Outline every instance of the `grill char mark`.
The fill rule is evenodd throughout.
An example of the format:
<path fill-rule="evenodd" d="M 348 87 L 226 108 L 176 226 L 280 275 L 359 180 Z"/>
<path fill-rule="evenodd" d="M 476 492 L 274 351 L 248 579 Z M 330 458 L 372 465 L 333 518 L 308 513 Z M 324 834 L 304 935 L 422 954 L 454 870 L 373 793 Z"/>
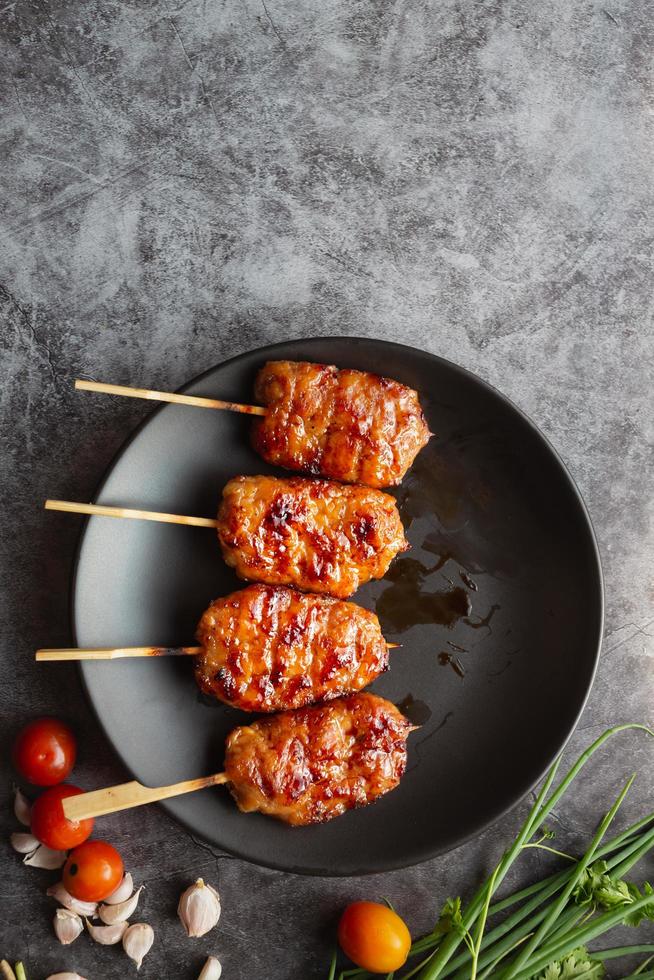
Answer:
<path fill-rule="evenodd" d="M 252 446 L 268 462 L 288 469 L 322 476 L 348 483 L 359 483 L 378 488 L 399 484 L 417 455 L 431 437 L 416 391 L 391 379 L 355 370 L 340 370 L 333 366 L 306 362 L 276 361 L 267 363 L 260 371 L 255 384 L 255 395 L 258 402 L 266 407 L 266 414 L 255 421 L 252 430 Z"/>
<path fill-rule="evenodd" d="M 256 584 L 212 602 L 201 618 L 196 634 L 203 651 L 195 658 L 195 677 L 202 691 L 243 710 L 269 712 L 302 707 L 317 701 L 324 701 L 362 689 L 388 668 L 388 652 L 376 614 L 354 604 L 315 595 L 309 595 L 287 588 Z"/>
<path fill-rule="evenodd" d="M 321 706 L 284 713 L 235 729 L 227 738 L 225 768 L 232 793 L 240 809 L 246 812 L 256 810 L 295 825 L 319 823 L 335 818 L 350 809 L 370 803 L 397 787 L 406 767 L 406 741 L 411 729 L 410 723 L 391 703 L 371 694 L 356 694 Z"/>

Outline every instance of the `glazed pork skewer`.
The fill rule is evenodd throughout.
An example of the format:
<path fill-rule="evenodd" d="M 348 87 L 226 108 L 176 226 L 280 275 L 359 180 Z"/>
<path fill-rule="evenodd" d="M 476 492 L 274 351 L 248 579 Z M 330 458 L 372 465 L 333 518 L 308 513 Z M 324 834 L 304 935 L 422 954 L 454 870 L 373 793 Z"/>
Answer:
<path fill-rule="evenodd" d="M 328 597 L 301 593 L 288 588 L 255 584 L 212 602 L 201 617 L 197 631 L 198 647 L 166 648 L 142 647 L 113 650 L 39 650 L 36 655 L 37 661 L 103 659 L 125 656 L 195 655 L 195 678 L 201 691 L 244 711 L 271 712 L 296 708 L 359 691 L 388 669 L 388 647 L 375 614 L 357 605 Z"/>
<path fill-rule="evenodd" d="M 245 405 L 213 399 L 79 380 L 74 385 L 78 389 L 215 409 L 225 409 L 257 416 L 252 429 L 252 446 L 269 464 L 349 483 L 358 483 L 377 488 L 399 484 L 416 457 L 431 437 L 416 391 L 394 380 L 369 373 L 306 362 L 274 361 L 265 364 L 258 374 L 255 384 L 255 397 L 262 405 Z"/>
<path fill-rule="evenodd" d="M 287 585 L 309 592 L 324 593 L 343 599 L 348 598 L 365 582 L 383 577 L 394 557 L 408 548 L 395 499 L 374 488 L 301 478 L 282 479 L 268 476 L 240 476 L 229 481 L 224 488 L 217 519 L 190 517 L 139 510 L 47 500 L 46 509 L 105 516 L 143 519 L 216 528 L 224 559 L 241 579 L 275 585 Z"/>
<path fill-rule="evenodd" d="M 334 818 L 353 808 L 369 804 L 397 787 L 406 768 L 407 753 L 406 742 L 413 727 L 393 704 L 372 694 L 360 693 L 319 706 L 284 712 L 234 729 L 227 738 L 223 773 L 158 788 L 148 788 L 135 781 L 70 797 L 62 801 L 65 815 L 70 820 L 86 819 L 183 794 L 226 782 L 241 812 L 258 811 L 296 826 L 321 823 Z"/>

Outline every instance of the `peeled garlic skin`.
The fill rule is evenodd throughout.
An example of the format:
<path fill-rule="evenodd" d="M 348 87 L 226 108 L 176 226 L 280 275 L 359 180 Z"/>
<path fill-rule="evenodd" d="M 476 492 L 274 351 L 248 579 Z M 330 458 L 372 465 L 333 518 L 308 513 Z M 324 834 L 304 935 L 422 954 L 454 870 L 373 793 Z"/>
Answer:
<path fill-rule="evenodd" d="M 127 872 L 124 876 L 121 882 L 113 893 L 104 899 L 104 903 L 110 905 L 119 904 L 125 902 L 132 896 L 134 889 L 132 875 Z"/>
<path fill-rule="evenodd" d="M 96 914 L 97 904 L 74 899 L 67 891 L 62 882 L 59 882 L 46 890 L 46 896 L 54 898 L 64 907 L 81 915 L 88 916 L 92 916 Z"/>
<path fill-rule="evenodd" d="M 87 918 L 86 922 L 87 928 L 93 940 L 98 943 L 104 945 L 113 945 L 121 941 L 128 927 L 128 923 L 125 921 L 119 922 L 112 925 L 98 926 L 94 926 Z"/>
<path fill-rule="evenodd" d="M 199 878 L 196 883 L 185 890 L 180 898 L 178 906 L 178 915 L 190 938 L 198 938 L 204 935 L 214 928 L 220 918 L 221 910 L 219 895 L 210 885 L 205 885 L 203 879 Z"/>
<path fill-rule="evenodd" d="M 10 842 L 13 849 L 21 854 L 27 854 L 34 853 L 40 845 L 38 840 L 32 834 L 24 832 L 15 832 L 10 835 Z"/>
<path fill-rule="evenodd" d="M 45 845 L 40 844 L 33 853 L 25 858 L 23 864 L 47 870 L 54 870 L 62 867 L 66 860 L 67 856 L 67 852 L 50 849 Z"/>
<path fill-rule="evenodd" d="M 120 903 L 109 905 L 101 904 L 98 910 L 98 914 L 101 920 L 108 925 L 112 925 L 119 922 L 127 921 L 135 910 L 138 904 L 140 894 L 144 886 L 142 886 L 126 900 Z"/>
<path fill-rule="evenodd" d="M 83 924 L 81 918 L 75 913 L 66 909 L 57 909 L 53 922 L 54 930 L 58 940 L 63 945 L 69 945 L 77 938 L 83 930 Z"/>
<path fill-rule="evenodd" d="M 143 960 L 151 948 L 154 941 L 154 932 L 151 926 L 145 923 L 137 923 L 128 927 L 123 935 L 122 940 L 123 947 L 128 956 L 136 963 L 137 970 L 140 969 Z"/>
<path fill-rule="evenodd" d="M 85 980 L 87 979 L 76 973 L 66 972 L 62 972 L 50 976 L 45 980 Z"/>
<path fill-rule="evenodd" d="M 16 788 L 15 792 L 14 809 L 14 813 L 18 821 L 25 826 L 29 827 L 31 822 L 31 806 L 26 798 L 19 788 Z"/>
<path fill-rule="evenodd" d="M 197 980 L 220 980 L 222 973 L 222 967 L 220 961 L 211 955 L 207 960 Z"/>

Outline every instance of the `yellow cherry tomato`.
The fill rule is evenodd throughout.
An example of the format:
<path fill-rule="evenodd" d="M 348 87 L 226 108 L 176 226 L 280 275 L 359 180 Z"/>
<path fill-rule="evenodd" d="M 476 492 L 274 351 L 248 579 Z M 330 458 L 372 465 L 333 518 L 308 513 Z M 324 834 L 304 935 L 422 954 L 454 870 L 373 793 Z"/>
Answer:
<path fill-rule="evenodd" d="M 411 937 L 408 929 L 403 920 L 387 906 L 372 902 L 360 901 L 348 905 L 341 916 L 338 928 L 338 941 L 345 954 L 358 966 L 373 973 L 385 974 L 397 970 L 403 966 L 407 959 L 411 945 Z"/>

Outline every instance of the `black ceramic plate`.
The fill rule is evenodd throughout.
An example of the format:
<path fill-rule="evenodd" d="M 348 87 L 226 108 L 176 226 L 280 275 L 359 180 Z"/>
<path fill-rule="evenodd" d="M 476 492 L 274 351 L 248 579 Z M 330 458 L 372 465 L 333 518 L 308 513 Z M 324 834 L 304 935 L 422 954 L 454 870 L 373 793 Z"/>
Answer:
<path fill-rule="evenodd" d="M 566 469 L 538 430 L 504 397 L 468 372 L 427 353 L 382 341 L 335 338 L 282 343 L 249 353 L 215 367 L 185 387 L 184 392 L 248 402 L 256 373 L 266 360 L 284 358 L 332 363 L 392 376 L 418 390 L 432 430 L 436 434 L 396 493 L 412 550 L 396 560 L 385 580 L 362 587 L 355 600 L 378 611 L 387 639 L 403 645 L 391 654 L 391 669 L 372 689 L 402 706 L 422 727 L 410 737 L 408 770 L 399 789 L 375 804 L 321 826 L 296 829 L 262 816 L 240 814 L 224 787 L 208 790 L 165 802 L 165 808 L 202 838 L 254 862 L 295 872 L 346 875 L 408 866 L 453 847 L 478 831 L 524 797 L 565 743 L 585 702 L 596 666 L 602 621 L 601 573 L 594 536 L 584 505 Z M 72 597 L 76 642 L 81 646 L 192 644 L 197 620 L 209 601 L 240 586 L 223 562 L 212 530 L 92 517 L 84 527 Z M 225 733 L 249 717 L 198 695 L 188 660 L 151 660 L 82 664 L 88 695 L 109 738 L 128 769 L 142 782 L 156 786 L 221 770 Z M 97 502 L 213 517 L 223 485 L 232 475 L 271 471 L 248 446 L 249 418 L 228 413 L 166 405 L 150 415 L 124 447 L 104 480 Z"/>

